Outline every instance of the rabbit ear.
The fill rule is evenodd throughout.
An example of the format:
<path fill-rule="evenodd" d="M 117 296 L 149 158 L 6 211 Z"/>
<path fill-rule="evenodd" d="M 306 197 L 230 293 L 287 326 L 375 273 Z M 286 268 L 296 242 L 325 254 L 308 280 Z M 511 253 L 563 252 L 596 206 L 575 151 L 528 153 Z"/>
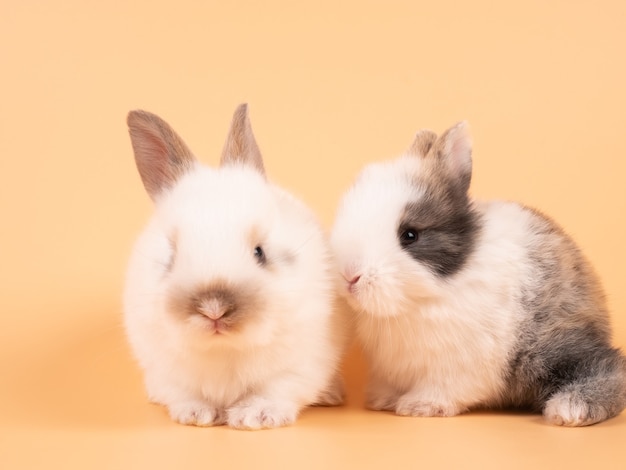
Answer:
<path fill-rule="evenodd" d="M 260 173 L 265 175 L 263 160 L 252 130 L 248 115 L 247 104 L 241 104 L 235 111 L 232 120 L 230 129 L 222 152 L 221 161 L 221 166 L 238 163 L 253 167 Z"/>
<path fill-rule="evenodd" d="M 189 171 L 194 165 L 196 161 L 191 152 L 184 142 L 167 123 L 154 114 L 139 109 L 128 113 L 127 122 L 137 167 L 147 192 L 153 200 L 164 190 L 172 187 L 182 175 Z"/>
<path fill-rule="evenodd" d="M 424 157 L 427 155 L 430 149 L 437 139 L 437 135 L 432 131 L 424 129 L 417 132 L 414 140 L 407 152 L 410 155 Z"/>
<path fill-rule="evenodd" d="M 458 123 L 443 133 L 435 143 L 432 148 L 435 157 L 444 167 L 446 172 L 452 179 L 461 183 L 466 192 L 469 187 L 471 178 L 472 166 L 472 145 L 467 122 L 463 121 Z"/>

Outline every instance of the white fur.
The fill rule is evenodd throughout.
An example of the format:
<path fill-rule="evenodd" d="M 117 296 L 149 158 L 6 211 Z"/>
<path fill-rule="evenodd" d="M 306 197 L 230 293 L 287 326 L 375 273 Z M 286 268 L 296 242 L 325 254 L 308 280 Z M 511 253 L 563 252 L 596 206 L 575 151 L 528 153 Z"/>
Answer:
<path fill-rule="evenodd" d="M 186 424 L 209 425 L 226 423 L 239 428 L 273 427 L 293 422 L 301 408 L 316 401 L 327 390 L 334 378 L 342 349 L 341 326 L 333 311 L 334 280 L 329 252 L 322 230 L 309 209 L 284 191 L 270 184 L 256 171 L 236 164 L 213 169 L 196 164 L 194 169 L 158 198 L 154 215 L 136 243 L 128 269 L 124 301 L 126 331 L 133 351 L 145 373 L 146 387 L 151 400 L 166 405 L 173 419 Z M 264 303 L 257 314 L 237 333 L 217 335 L 192 319 L 174 315 L 167 310 L 170 293 L 211 282 L 217 278 L 259 290 Z M 257 265 L 249 239 L 251 231 L 259 231 L 268 242 L 264 247 L 268 256 L 277 260 L 269 270 Z M 297 263 L 282 258 L 298 252 Z M 173 262 L 170 272 L 165 268 Z"/>
<path fill-rule="evenodd" d="M 357 332 L 370 364 L 370 380 L 368 404 L 371 408 L 394 410 L 399 414 L 424 416 L 455 415 L 477 405 L 497 405 L 504 385 L 504 374 L 524 313 L 520 307 L 521 283 L 530 268 L 525 248 L 531 242 L 528 228 L 529 213 L 517 204 L 498 202 L 478 205 L 484 224 L 475 250 L 466 263 L 467 268 L 450 277 L 439 278 L 404 252 L 397 241 L 397 227 L 405 205 L 422 197 L 414 178 L 422 161 L 409 155 L 390 162 L 368 166 L 345 196 L 340 206 L 331 239 L 342 273 L 347 281 L 360 274 L 360 281 L 345 292 L 358 313 Z"/>
<path fill-rule="evenodd" d="M 570 392 L 562 392 L 556 394 L 547 401 L 543 414 L 548 422 L 555 425 L 570 426 L 583 426 L 592 424 L 607 418 L 603 415 L 601 418 L 591 419 L 589 415 L 589 404 L 574 395 Z"/>

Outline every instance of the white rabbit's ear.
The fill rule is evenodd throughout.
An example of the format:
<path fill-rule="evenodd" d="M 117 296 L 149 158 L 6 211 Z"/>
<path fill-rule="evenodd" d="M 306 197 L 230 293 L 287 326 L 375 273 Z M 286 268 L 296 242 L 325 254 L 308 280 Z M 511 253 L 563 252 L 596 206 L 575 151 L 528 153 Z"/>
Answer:
<path fill-rule="evenodd" d="M 233 164 L 242 164 L 253 168 L 263 175 L 265 175 L 264 165 L 261 154 L 253 133 L 248 115 L 247 104 L 241 104 L 235 111 L 232 120 L 230 129 L 222 152 L 221 161 L 221 166 Z"/>
<path fill-rule="evenodd" d="M 191 152 L 184 142 L 168 124 L 156 115 L 142 110 L 135 110 L 128 113 L 127 122 L 137 167 L 147 192 L 153 200 L 164 190 L 172 187 L 182 175 L 189 171 L 194 165 L 196 161 Z"/>
<path fill-rule="evenodd" d="M 413 142 L 409 148 L 407 152 L 410 155 L 422 157 L 426 156 L 435 142 L 437 138 L 437 136 L 435 132 L 425 129 L 418 131 Z"/>
<path fill-rule="evenodd" d="M 444 166 L 445 170 L 453 179 L 463 181 L 468 188 L 471 179 L 472 165 L 472 143 L 467 122 L 463 120 L 444 132 L 439 138 L 433 146 L 434 157 L 438 159 Z"/>

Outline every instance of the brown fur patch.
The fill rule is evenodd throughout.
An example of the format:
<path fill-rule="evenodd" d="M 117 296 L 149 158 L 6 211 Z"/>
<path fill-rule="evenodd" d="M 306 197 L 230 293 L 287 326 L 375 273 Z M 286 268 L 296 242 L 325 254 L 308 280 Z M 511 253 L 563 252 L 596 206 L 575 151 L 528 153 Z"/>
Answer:
<path fill-rule="evenodd" d="M 230 330 L 235 331 L 242 327 L 243 321 L 248 321 L 263 310 L 264 302 L 257 289 L 245 284 L 237 284 L 221 279 L 217 279 L 209 283 L 198 286 L 191 290 L 177 290 L 169 294 L 168 305 L 168 311 L 177 318 L 184 321 L 193 316 L 205 316 L 203 309 L 203 303 L 212 301 L 224 307 L 224 313 L 219 319 L 221 324 Z"/>
<path fill-rule="evenodd" d="M 450 189 L 459 195 L 466 194 L 470 187 L 472 171 L 471 146 L 465 123 L 459 123 L 444 132 L 431 147 L 429 152 L 425 159 L 431 168 L 432 176 L 437 177 L 427 181 L 441 185 L 447 181 Z"/>
<path fill-rule="evenodd" d="M 154 114 L 140 110 L 136 110 L 129 113 L 127 119 L 131 141 L 133 147 L 136 164 L 146 190 L 153 200 L 164 190 L 172 187 L 180 177 L 192 168 L 195 160 L 193 155 L 185 143 L 166 122 Z"/>
<path fill-rule="evenodd" d="M 422 157 L 426 156 L 437 139 L 437 135 L 435 132 L 425 129 L 424 129 L 417 132 L 414 140 L 407 152 L 408 154 Z"/>
<path fill-rule="evenodd" d="M 261 174 L 265 174 L 264 166 L 261 154 L 253 133 L 248 115 L 247 104 L 242 104 L 235 110 L 226 141 L 222 151 L 221 165 L 226 165 L 236 163 L 242 164 L 253 167 Z"/>

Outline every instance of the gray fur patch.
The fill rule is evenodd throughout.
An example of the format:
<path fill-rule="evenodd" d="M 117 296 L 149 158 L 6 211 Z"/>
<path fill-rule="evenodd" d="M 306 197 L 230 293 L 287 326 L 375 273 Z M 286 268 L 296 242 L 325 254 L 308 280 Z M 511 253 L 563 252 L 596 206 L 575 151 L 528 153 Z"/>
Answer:
<path fill-rule="evenodd" d="M 418 201 L 407 204 L 398 227 L 398 239 L 407 230 L 413 230 L 417 232 L 417 240 L 413 243 L 406 245 L 401 244 L 403 250 L 417 261 L 426 266 L 435 274 L 442 277 L 453 275 L 462 269 L 468 257 L 473 251 L 480 228 L 480 215 L 472 206 L 466 194 L 458 192 L 446 187 L 440 187 L 435 190 L 426 192 L 426 196 Z"/>
<path fill-rule="evenodd" d="M 618 415 L 626 406 L 626 360 L 617 349 L 611 348 L 609 318 L 600 282 L 587 261 L 571 239 L 552 221 L 538 212 L 527 209 L 535 214 L 528 245 L 533 267 L 532 276 L 525 284 L 522 293 L 522 303 L 526 316 L 515 351 L 511 356 L 507 392 L 502 404 L 524 406 L 539 411 L 543 410 L 548 400 L 558 394 L 575 403 L 585 404 L 586 413 L 585 424 L 590 424 Z"/>

